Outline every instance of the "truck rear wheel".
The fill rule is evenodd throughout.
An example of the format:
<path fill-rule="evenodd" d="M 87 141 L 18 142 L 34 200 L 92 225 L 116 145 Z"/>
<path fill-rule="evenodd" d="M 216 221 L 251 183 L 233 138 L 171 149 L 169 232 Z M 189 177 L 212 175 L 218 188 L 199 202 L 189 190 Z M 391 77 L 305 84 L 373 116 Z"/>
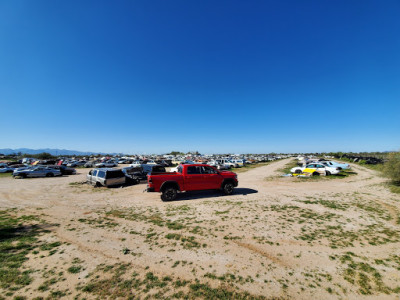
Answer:
<path fill-rule="evenodd" d="M 225 195 L 230 195 L 232 194 L 234 189 L 234 185 L 230 182 L 225 182 L 222 188 L 222 189 Z"/>
<path fill-rule="evenodd" d="M 162 201 L 172 201 L 176 199 L 177 195 L 177 189 L 174 187 L 166 187 L 162 192 L 162 193 L 161 197 Z"/>

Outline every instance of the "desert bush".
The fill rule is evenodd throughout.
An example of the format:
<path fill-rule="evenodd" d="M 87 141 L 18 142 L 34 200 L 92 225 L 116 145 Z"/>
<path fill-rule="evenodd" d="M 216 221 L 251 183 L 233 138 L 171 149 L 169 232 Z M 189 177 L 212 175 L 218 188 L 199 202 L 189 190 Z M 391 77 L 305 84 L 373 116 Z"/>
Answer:
<path fill-rule="evenodd" d="M 388 161 L 384 164 L 384 168 L 383 171 L 385 175 L 386 176 L 392 180 L 393 182 L 400 183 L 400 152 L 393 152 L 389 154 Z"/>

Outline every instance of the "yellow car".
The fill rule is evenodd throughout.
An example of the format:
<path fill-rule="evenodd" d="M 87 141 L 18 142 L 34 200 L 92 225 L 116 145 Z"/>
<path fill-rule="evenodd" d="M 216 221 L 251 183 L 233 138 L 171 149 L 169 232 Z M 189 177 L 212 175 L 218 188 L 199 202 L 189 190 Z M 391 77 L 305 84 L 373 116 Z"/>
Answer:
<path fill-rule="evenodd" d="M 294 173 L 291 175 L 296 176 L 308 177 L 315 176 L 319 176 L 320 174 L 316 168 L 306 168 L 301 172 L 303 173 Z"/>

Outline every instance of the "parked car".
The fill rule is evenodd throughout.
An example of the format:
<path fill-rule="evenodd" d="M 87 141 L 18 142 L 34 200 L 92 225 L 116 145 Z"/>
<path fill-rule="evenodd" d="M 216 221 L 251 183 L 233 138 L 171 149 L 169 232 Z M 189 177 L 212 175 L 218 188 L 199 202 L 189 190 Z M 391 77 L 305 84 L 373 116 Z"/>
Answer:
<path fill-rule="evenodd" d="M 139 167 L 126 167 L 121 169 L 124 174 L 128 176 L 134 176 L 138 178 L 140 179 L 138 180 L 143 180 L 147 179 L 147 174 L 140 165 Z"/>
<path fill-rule="evenodd" d="M 143 164 L 139 161 L 135 161 L 131 163 L 130 166 L 131 167 L 139 167 Z"/>
<path fill-rule="evenodd" d="M 320 161 L 320 163 L 329 167 L 338 168 L 340 170 L 344 169 L 343 170 L 349 169 L 352 167 L 348 164 L 344 163 L 340 163 L 333 161 Z"/>
<path fill-rule="evenodd" d="M 38 164 L 43 165 L 52 165 L 56 164 L 56 160 L 40 160 L 38 163 Z"/>
<path fill-rule="evenodd" d="M 23 178 L 30 177 L 47 177 L 62 176 L 61 170 L 57 170 L 52 168 L 41 166 L 36 166 L 38 167 L 28 168 L 23 168 L 14 170 L 13 174 L 13 178 L 14 177 L 18 176 Z"/>
<path fill-rule="evenodd" d="M 52 165 L 54 166 L 49 166 L 47 167 L 51 167 L 51 168 L 59 170 L 62 174 L 63 175 L 75 175 L 76 173 L 76 169 L 68 167 L 61 165 Z"/>
<path fill-rule="evenodd" d="M 235 173 L 227 171 L 220 172 L 215 168 L 205 164 L 192 164 L 190 165 L 184 164 L 179 166 L 177 172 L 168 172 L 148 175 L 148 185 L 147 192 L 162 192 L 161 199 L 164 201 L 173 201 L 177 196 L 177 192 L 200 190 L 220 189 L 227 195 L 232 194 L 234 189 L 238 184 L 237 176 Z"/>
<path fill-rule="evenodd" d="M 305 167 L 295 167 L 291 169 L 290 173 L 301 174 L 304 170 L 308 169 L 312 169 L 310 170 L 306 170 L 313 175 L 335 175 L 340 173 L 340 170 L 337 168 L 329 167 L 324 165 L 320 163 L 312 163 L 310 164 L 309 164 Z"/>
<path fill-rule="evenodd" d="M 142 164 L 141 166 L 143 170 L 146 174 L 155 173 L 166 172 L 166 168 L 160 165 L 154 165 Z"/>
<path fill-rule="evenodd" d="M 118 164 L 116 162 L 112 161 L 106 161 L 104 162 L 96 163 L 95 166 L 99 168 L 107 168 L 116 167 Z"/>
<path fill-rule="evenodd" d="M 197 163 L 192 161 L 186 160 L 184 161 L 182 161 L 179 165 L 174 167 L 170 169 L 170 172 L 177 172 L 178 167 L 183 164 L 197 164 Z"/>
<path fill-rule="evenodd" d="M 126 167 L 120 170 L 125 174 L 126 178 L 127 176 L 126 181 L 128 183 L 132 183 L 136 184 L 140 183 L 140 181 L 147 178 L 147 174 L 142 171 L 144 170 L 140 167 Z"/>
<path fill-rule="evenodd" d="M 218 159 L 216 160 L 219 165 L 223 165 L 229 169 L 232 168 L 236 167 L 236 164 L 229 160 L 225 159 Z"/>
<path fill-rule="evenodd" d="M 158 160 L 155 162 L 159 165 L 164 166 L 162 167 L 166 167 L 170 166 L 166 161 L 162 160 Z"/>
<path fill-rule="evenodd" d="M 5 166 L 0 166 L 0 173 L 11 173 L 17 168 L 6 166 L 8 165 L 3 165 Z"/>
<path fill-rule="evenodd" d="M 95 166 L 95 161 L 89 161 L 85 163 L 84 166 L 86 168 L 96 167 Z"/>
<path fill-rule="evenodd" d="M 241 159 L 235 159 L 230 161 L 234 164 L 235 164 L 235 167 L 243 167 L 245 164 L 245 160 Z"/>
<path fill-rule="evenodd" d="M 120 169 L 106 168 L 98 168 L 91 170 L 87 175 L 87 183 L 97 187 L 105 186 L 107 187 L 109 186 L 122 185 L 126 183 L 126 177 L 124 173 Z"/>
<path fill-rule="evenodd" d="M 65 165 L 68 167 L 77 167 L 78 166 L 78 162 L 77 161 L 73 161 L 68 163 Z"/>
<path fill-rule="evenodd" d="M 226 170 L 230 168 L 232 166 L 229 164 L 225 164 L 221 162 L 223 161 L 219 160 L 213 160 L 215 161 L 211 161 L 207 164 L 214 167 L 218 169 L 219 170 Z"/>

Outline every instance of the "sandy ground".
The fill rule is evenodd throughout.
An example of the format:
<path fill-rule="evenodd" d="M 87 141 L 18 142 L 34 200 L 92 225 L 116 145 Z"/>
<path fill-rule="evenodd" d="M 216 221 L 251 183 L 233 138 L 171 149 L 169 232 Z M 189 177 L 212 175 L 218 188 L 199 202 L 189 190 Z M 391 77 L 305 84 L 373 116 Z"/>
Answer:
<path fill-rule="evenodd" d="M 357 173 L 349 178 L 311 181 L 280 177 L 277 171 L 290 161 L 283 160 L 238 174 L 239 186 L 233 195 L 225 196 L 213 191 L 187 193 L 181 194 L 177 201 L 166 203 L 161 201 L 159 193 L 144 193 L 145 184 L 119 188 L 95 188 L 75 183 L 84 181 L 88 170 L 80 169 L 78 175 L 56 178 L 20 179 L 0 178 L 0 209 L 17 208 L 20 214 L 38 214 L 45 222 L 50 232 L 41 238 L 50 241 L 60 241 L 62 244 L 54 255 L 31 254 L 25 266 L 33 271 L 33 281 L 29 286 L 14 293 L 32 298 L 37 296 L 48 297 L 52 291 L 62 291 L 66 298 L 103 298 L 107 295 L 124 298 L 126 294 L 115 293 L 115 289 L 104 288 L 104 294 L 97 289 L 83 291 L 78 288 L 107 277 L 108 273 L 100 270 L 99 266 L 129 264 L 129 270 L 143 276 L 150 271 L 160 277 L 207 283 L 211 286 L 268 298 L 321 299 L 400 299 L 400 235 L 399 230 L 400 196 L 389 192 L 383 184 L 384 180 L 373 171 L 359 166 L 352 166 Z M 136 289 L 132 294 L 141 296 L 149 295 L 155 298 L 170 296 L 179 289 L 163 290 L 164 296 L 155 294 L 160 288 L 155 287 L 145 290 Z M 62 278 L 45 291 L 37 288 L 51 277 L 55 270 L 63 272 Z M 83 268 L 77 273 L 70 273 L 65 270 L 77 263 Z"/>

